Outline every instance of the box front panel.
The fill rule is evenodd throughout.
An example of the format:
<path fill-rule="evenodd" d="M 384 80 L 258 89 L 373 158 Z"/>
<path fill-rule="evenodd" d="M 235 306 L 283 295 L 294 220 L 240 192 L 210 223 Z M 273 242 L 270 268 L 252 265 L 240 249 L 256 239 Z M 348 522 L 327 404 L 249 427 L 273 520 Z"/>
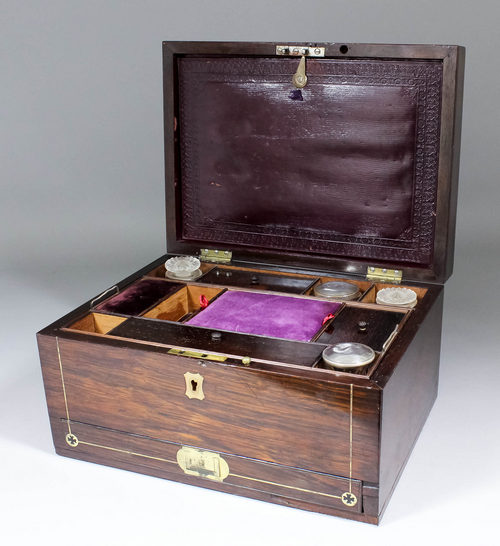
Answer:
<path fill-rule="evenodd" d="M 375 482 L 378 476 L 378 425 L 379 391 L 349 385 L 310 380 L 156 352 L 114 347 L 102 344 L 57 339 L 59 363 L 54 363 L 54 380 L 60 370 L 68 413 L 52 416 L 152 438 L 304 469 Z"/>

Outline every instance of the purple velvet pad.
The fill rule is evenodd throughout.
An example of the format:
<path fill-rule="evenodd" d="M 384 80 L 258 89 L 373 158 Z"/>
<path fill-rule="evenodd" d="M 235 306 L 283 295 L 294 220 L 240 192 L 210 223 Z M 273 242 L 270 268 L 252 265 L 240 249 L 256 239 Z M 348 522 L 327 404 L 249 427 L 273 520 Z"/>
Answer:
<path fill-rule="evenodd" d="M 192 325 L 223 330 L 252 334 L 299 341 L 310 341 L 317 331 L 321 328 L 324 317 L 337 311 L 341 304 L 337 303 L 259 293 L 236 291 L 228 291 L 223 294 L 206 308 L 186 323 Z"/>
<path fill-rule="evenodd" d="M 138 315 L 163 298 L 181 288 L 183 284 L 165 281 L 158 279 L 143 279 L 128 287 L 115 296 L 98 305 L 95 310 L 128 315 Z"/>

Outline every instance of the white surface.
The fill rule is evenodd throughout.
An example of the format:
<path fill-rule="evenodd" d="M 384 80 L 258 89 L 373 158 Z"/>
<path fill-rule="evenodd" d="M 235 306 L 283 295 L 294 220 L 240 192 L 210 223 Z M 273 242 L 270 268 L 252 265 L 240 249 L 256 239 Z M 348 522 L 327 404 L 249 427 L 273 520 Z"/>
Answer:
<path fill-rule="evenodd" d="M 401 544 L 491 545 L 498 543 L 497 523 L 500 476 L 498 335 L 500 330 L 498 273 L 500 250 L 499 186 L 498 181 L 499 74 L 495 53 L 500 50 L 497 2 L 370 0 L 344 2 L 252 1 L 173 2 L 168 0 L 143 2 L 3 1 L 0 5 L 0 94 L 1 244 L 0 465 L 0 544 L 5 545 L 123 545 L 190 544 L 224 545 Z M 197 39 L 294 41 L 302 38 L 321 41 L 421 43 L 458 43 L 468 46 L 456 262 L 456 270 L 446 289 L 440 394 L 379 528 L 286 508 L 55 456 L 53 450 L 34 335 L 36 331 L 163 253 L 164 246 L 161 69 L 161 41 L 165 39 Z"/>

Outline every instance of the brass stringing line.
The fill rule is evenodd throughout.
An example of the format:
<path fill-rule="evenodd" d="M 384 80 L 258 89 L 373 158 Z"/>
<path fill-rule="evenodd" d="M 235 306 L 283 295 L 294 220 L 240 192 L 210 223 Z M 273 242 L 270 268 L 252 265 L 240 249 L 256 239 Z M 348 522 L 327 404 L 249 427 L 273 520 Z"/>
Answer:
<path fill-rule="evenodd" d="M 341 499 L 341 497 L 339 496 L 329 494 L 290 486 L 273 482 L 230 473 L 229 476 L 245 479 L 253 481 L 286 488 L 303 492 L 315 494 L 332 498 Z M 83 441 L 79 441 L 79 444 L 113 451 L 160 461 L 175 464 L 177 467 L 177 462 L 163 458 L 146 455 L 139 453 L 97 444 Z"/>
<path fill-rule="evenodd" d="M 67 419 L 68 431 L 69 434 L 72 434 L 70 423 L 70 420 L 66 392 L 63 372 L 62 363 L 60 352 L 59 343 L 58 337 L 56 335 L 56 345 L 59 363 L 60 372 L 64 399 Z"/>
<path fill-rule="evenodd" d="M 273 485 L 303 492 L 315 494 L 333 498 L 340 499 L 342 498 L 339 496 L 329 494 L 315 491 L 306 489 L 299 488 L 282 484 L 275 482 L 267 481 L 240 475 L 229 473 L 230 476 L 249 480 L 267 484 Z"/>
<path fill-rule="evenodd" d="M 177 461 L 174 461 L 158 457 L 151 456 L 134 452 L 128 450 L 124 450 L 107 446 L 100 445 L 84 441 L 80 441 L 79 444 L 81 444 L 113 451 L 124 453 L 137 456 L 155 460 L 171 463 L 177 465 Z"/>
<path fill-rule="evenodd" d="M 352 426 L 353 418 L 353 383 L 350 386 L 350 423 L 349 427 L 350 431 L 350 437 L 349 444 L 350 448 L 349 461 L 349 493 L 353 492 L 352 491 L 352 450 L 353 424 Z"/>

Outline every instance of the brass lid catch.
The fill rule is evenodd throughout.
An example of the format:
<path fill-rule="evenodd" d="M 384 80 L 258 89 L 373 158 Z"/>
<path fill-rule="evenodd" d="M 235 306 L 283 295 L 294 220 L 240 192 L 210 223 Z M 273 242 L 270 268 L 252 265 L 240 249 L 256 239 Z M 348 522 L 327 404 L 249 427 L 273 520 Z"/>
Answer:
<path fill-rule="evenodd" d="M 306 57 L 325 57 L 325 48 L 323 47 L 299 45 L 276 45 L 276 55 L 285 56 L 301 56 L 298 68 L 292 79 L 292 83 L 296 88 L 300 89 L 305 87 L 307 83 L 306 66 Z"/>
<path fill-rule="evenodd" d="M 301 59 L 298 66 L 297 70 L 292 79 L 292 82 L 294 86 L 300 89 L 305 87 L 307 83 L 306 66 L 306 59 L 304 55 L 302 55 Z"/>

